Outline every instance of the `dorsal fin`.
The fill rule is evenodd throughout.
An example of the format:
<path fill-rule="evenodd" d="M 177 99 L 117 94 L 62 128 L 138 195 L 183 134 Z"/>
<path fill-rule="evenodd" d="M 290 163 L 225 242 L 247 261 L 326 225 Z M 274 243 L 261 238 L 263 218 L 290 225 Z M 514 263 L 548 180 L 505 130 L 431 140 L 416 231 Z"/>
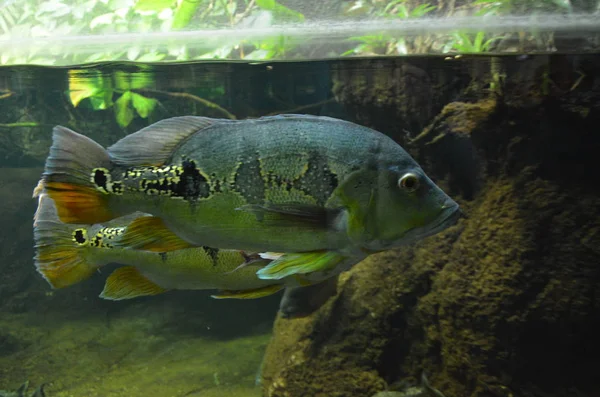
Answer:
<path fill-rule="evenodd" d="M 126 228 L 122 236 L 113 242 L 116 247 L 143 250 L 158 252 L 165 252 L 194 247 L 195 246 L 183 240 L 177 235 L 167 228 L 161 218 L 150 216 L 142 216 L 132 221 Z"/>
<path fill-rule="evenodd" d="M 223 119 L 214 119 L 205 117 L 193 116 L 182 116 L 162 120 L 140 130 L 123 138 L 107 149 L 112 162 L 119 165 L 130 166 L 159 166 L 164 164 L 170 157 L 176 147 L 193 134 L 216 123 L 227 122 L 231 122 L 231 120 Z"/>

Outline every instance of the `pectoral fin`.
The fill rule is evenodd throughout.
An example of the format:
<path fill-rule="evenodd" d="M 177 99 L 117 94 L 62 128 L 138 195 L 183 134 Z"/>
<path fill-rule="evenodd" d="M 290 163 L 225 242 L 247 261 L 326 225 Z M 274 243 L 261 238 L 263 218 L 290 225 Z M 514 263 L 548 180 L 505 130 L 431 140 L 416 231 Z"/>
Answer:
<path fill-rule="evenodd" d="M 271 295 L 277 292 L 283 288 L 283 285 L 275 284 L 259 288 L 254 289 L 242 290 L 223 290 L 218 294 L 210 296 L 216 299 L 252 299 L 259 298 Z"/>
<path fill-rule="evenodd" d="M 138 269 L 132 266 L 126 266 L 117 269 L 107 278 L 105 286 L 99 297 L 109 300 L 121 300 L 144 296 L 148 296 L 157 295 L 166 292 L 167 290 L 157 285 L 148 279 L 138 271 Z"/>
<path fill-rule="evenodd" d="M 285 277 L 297 274 L 305 274 L 319 271 L 323 272 L 334 269 L 339 263 L 346 259 L 346 257 L 333 251 L 316 251 L 318 252 L 294 253 L 287 253 L 272 262 L 263 268 L 257 271 L 258 277 L 262 279 L 281 279 Z"/>
<path fill-rule="evenodd" d="M 336 294 L 337 290 L 337 283 L 338 277 L 331 277 L 323 282 L 303 287 L 295 287 L 286 289 L 282 298 L 279 309 L 280 313 L 283 318 L 295 318 L 308 316 L 322 306 L 328 299 Z"/>
<path fill-rule="evenodd" d="M 166 252 L 193 247 L 195 246 L 182 239 L 165 226 L 161 218 L 150 216 L 144 216 L 136 219 L 127 226 L 122 236 L 121 235 L 114 245 L 123 248 L 128 248 L 158 252 Z"/>
<path fill-rule="evenodd" d="M 337 211 L 314 205 L 298 203 L 289 203 L 285 204 L 246 205 L 236 209 L 254 214 L 259 222 L 261 222 L 268 226 L 290 227 L 294 227 L 318 229 L 327 229 L 337 215 Z"/>

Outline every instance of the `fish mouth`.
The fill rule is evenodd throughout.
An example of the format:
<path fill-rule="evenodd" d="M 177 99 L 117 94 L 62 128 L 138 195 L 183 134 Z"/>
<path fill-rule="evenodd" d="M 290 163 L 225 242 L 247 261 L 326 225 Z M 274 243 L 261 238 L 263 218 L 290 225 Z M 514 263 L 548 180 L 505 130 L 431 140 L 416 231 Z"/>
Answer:
<path fill-rule="evenodd" d="M 406 232 L 402 239 L 402 244 L 406 244 L 414 242 L 438 233 L 457 223 L 458 219 L 464 215 L 458 204 L 449 198 L 442 206 L 442 210 L 440 214 L 433 223 L 425 226 L 411 229 Z"/>
<path fill-rule="evenodd" d="M 400 238 L 393 241 L 387 240 L 376 240 L 371 242 L 368 247 L 363 247 L 363 252 L 368 252 L 372 253 L 379 252 L 393 248 L 414 243 L 420 240 L 440 232 L 457 223 L 459 217 L 466 217 L 460 209 L 458 204 L 451 199 L 447 199 L 441 207 L 439 215 L 429 224 L 407 230 Z"/>

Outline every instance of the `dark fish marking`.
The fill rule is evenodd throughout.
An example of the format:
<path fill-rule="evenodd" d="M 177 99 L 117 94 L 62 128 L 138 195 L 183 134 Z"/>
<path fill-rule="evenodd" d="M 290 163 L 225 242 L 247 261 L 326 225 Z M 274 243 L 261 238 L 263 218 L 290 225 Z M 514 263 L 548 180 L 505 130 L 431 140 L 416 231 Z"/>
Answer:
<path fill-rule="evenodd" d="M 299 184 L 298 189 L 316 199 L 318 205 L 324 205 L 338 185 L 338 180 L 337 175 L 330 170 L 327 159 L 321 156 L 317 153 L 310 153 L 308 161 L 308 168 L 304 175 L 294 184 Z"/>
<path fill-rule="evenodd" d="M 211 175 L 211 179 L 212 183 L 211 188 L 211 193 L 219 193 L 223 191 L 222 188 L 222 181 L 218 179 L 217 175 L 214 173 L 212 174 Z"/>
<path fill-rule="evenodd" d="M 206 246 L 202 246 L 203 250 L 210 256 L 213 263 L 213 266 L 216 266 L 218 263 L 218 257 L 219 249 Z"/>
<path fill-rule="evenodd" d="M 123 176 L 124 179 L 140 179 L 139 189 L 149 195 L 168 195 L 172 197 L 179 197 L 191 201 L 203 198 L 208 198 L 211 194 L 211 190 L 208 178 L 204 176 L 197 166 L 194 160 L 184 159 L 181 166 L 151 167 L 133 168 L 126 170 Z"/>
<path fill-rule="evenodd" d="M 269 184 L 285 189 L 288 193 L 295 189 L 315 199 L 317 205 L 323 206 L 337 187 L 339 182 L 336 174 L 330 169 L 326 159 L 321 156 L 317 153 L 310 153 L 306 165 L 306 171 L 301 175 L 291 180 L 285 178 L 273 172 L 267 173 L 267 179 Z"/>
<path fill-rule="evenodd" d="M 111 173 L 108 169 L 104 168 L 94 168 L 91 173 L 90 180 L 96 187 L 96 188 L 104 193 L 110 193 L 119 195 L 123 195 L 124 187 L 122 181 L 112 181 Z"/>
<path fill-rule="evenodd" d="M 93 237 L 91 241 L 91 245 L 95 247 L 100 247 L 102 244 L 102 236 L 99 234 L 97 234 L 97 235 Z"/>
<path fill-rule="evenodd" d="M 122 182 L 114 182 L 112 185 L 112 191 L 113 193 L 118 195 L 123 194 L 123 186 Z"/>
<path fill-rule="evenodd" d="M 240 160 L 240 164 L 236 171 L 232 189 L 242 195 L 248 204 L 258 204 L 263 202 L 265 195 L 265 182 L 262 175 L 260 162 L 257 157 L 251 159 L 248 158 Z"/>
<path fill-rule="evenodd" d="M 101 169 L 95 169 L 94 171 L 93 178 L 94 184 L 98 187 L 102 188 L 107 191 L 107 186 L 108 178 L 107 178 L 105 170 Z"/>
<path fill-rule="evenodd" d="M 82 245 L 86 243 L 87 240 L 85 236 L 84 229 L 76 229 L 73 234 L 74 241 L 78 244 Z"/>
<path fill-rule="evenodd" d="M 210 196 L 210 187 L 207 178 L 202 175 L 196 166 L 196 163 L 192 160 L 183 160 L 182 165 L 183 171 L 180 176 L 180 180 L 173 191 L 173 195 L 187 199 L 206 198 Z"/>
<path fill-rule="evenodd" d="M 157 254 L 162 258 L 160 259 L 164 262 L 168 261 L 167 260 L 167 252 L 161 252 Z"/>
<path fill-rule="evenodd" d="M 120 227 L 116 228 L 105 228 L 101 229 L 100 233 L 102 233 L 107 239 L 111 240 L 123 234 L 124 232 L 124 228 Z"/>

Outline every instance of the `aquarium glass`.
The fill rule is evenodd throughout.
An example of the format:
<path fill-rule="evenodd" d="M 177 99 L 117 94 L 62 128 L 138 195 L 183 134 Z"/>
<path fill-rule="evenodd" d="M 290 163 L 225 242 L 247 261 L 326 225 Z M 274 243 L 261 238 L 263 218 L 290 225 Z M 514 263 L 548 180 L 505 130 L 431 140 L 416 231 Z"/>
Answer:
<path fill-rule="evenodd" d="M 600 195 L 597 160 L 600 146 L 600 4 L 597 0 L 305 0 L 3 0 L 0 9 L 0 397 L 433 397 L 598 397 L 600 341 Z M 329 117 L 373 129 L 389 138 L 387 147 L 401 145 L 417 164 L 398 180 L 381 178 L 395 167 L 356 160 L 365 149 L 355 146 L 338 159 L 372 175 L 343 186 L 376 186 L 354 201 L 343 201 L 350 218 L 309 218 L 313 228 L 355 224 L 352 237 L 367 239 L 400 220 L 380 198 L 395 188 L 419 189 L 405 175 L 424 173 L 461 207 L 460 218 L 448 228 L 392 249 L 360 250 L 361 260 L 316 286 L 294 307 L 281 298 L 292 289 L 242 297 L 253 299 L 222 299 L 232 290 L 186 288 L 186 278 L 173 287 L 144 287 L 147 295 L 112 301 L 104 293 L 109 278 L 129 259 L 115 257 L 76 280 L 62 274 L 63 284 L 54 289 L 35 265 L 34 217 L 38 208 L 39 182 L 52 156 L 53 134 L 61 126 L 96 141 L 97 146 L 76 146 L 64 152 L 83 160 L 150 125 L 175 117 L 200 116 L 226 123 L 292 114 Z M 254 162 L 240 156 L 236 170 L 251 191 L 258 182 L 281 187 L 280 196 L 291 197 L 280 212 L 293 221 L 341 207 L 338 201 L 299 206 L 297 201 L 326 190 L 338 170 L 299 148 L 288 160 L 308 159 L 289 179 L 263 172 L 271 159 L 268 154 Z M 72 265 L 70 252 L 86 241 L 84 232 L 71 229 L 47 240 L 48 259 Z M 191 164 L 186 160 L 168 170 L 159 159 L 123 172 L 170 173 L 152 188 L 173 191 Z M 167 233 L 168 245 L 135 245 L 166 262 L 172 246 L 190 248 Z M 227 274 L 245 270 L 251 261 L 266 259 L 255 252 L 242 252 L 240 265 Z M 212 267 L 218 265 L 218 248 L 195 244 Z M 192 164 L 192 179 L 201 186 L 214 176 L 202 173 L 202 165 Z M 121 232 L 101 230 L 104 221 L 93 226 L 109 246 Z M 278 132 L 263 143 L 277 154 Z M 114 189 L 113 181 L 92 176 L 93 182 Z M 340 135 L 327 149 L 336 152 L 345 138 Z M 266 221 L 291 220 L 267 214 Z M 139 229 L 158 227 L 155 219 Z M 265 209 L 254 206 L 249 213 L 259 214 Z M 93 175 L 107 176 L 100 165 Z M 176 150 L 167 143 L 154 149 Z M 385 148 L 373 146 L 374 158 Z M 278 252 L 260 253 L 272 260 Z"/>

